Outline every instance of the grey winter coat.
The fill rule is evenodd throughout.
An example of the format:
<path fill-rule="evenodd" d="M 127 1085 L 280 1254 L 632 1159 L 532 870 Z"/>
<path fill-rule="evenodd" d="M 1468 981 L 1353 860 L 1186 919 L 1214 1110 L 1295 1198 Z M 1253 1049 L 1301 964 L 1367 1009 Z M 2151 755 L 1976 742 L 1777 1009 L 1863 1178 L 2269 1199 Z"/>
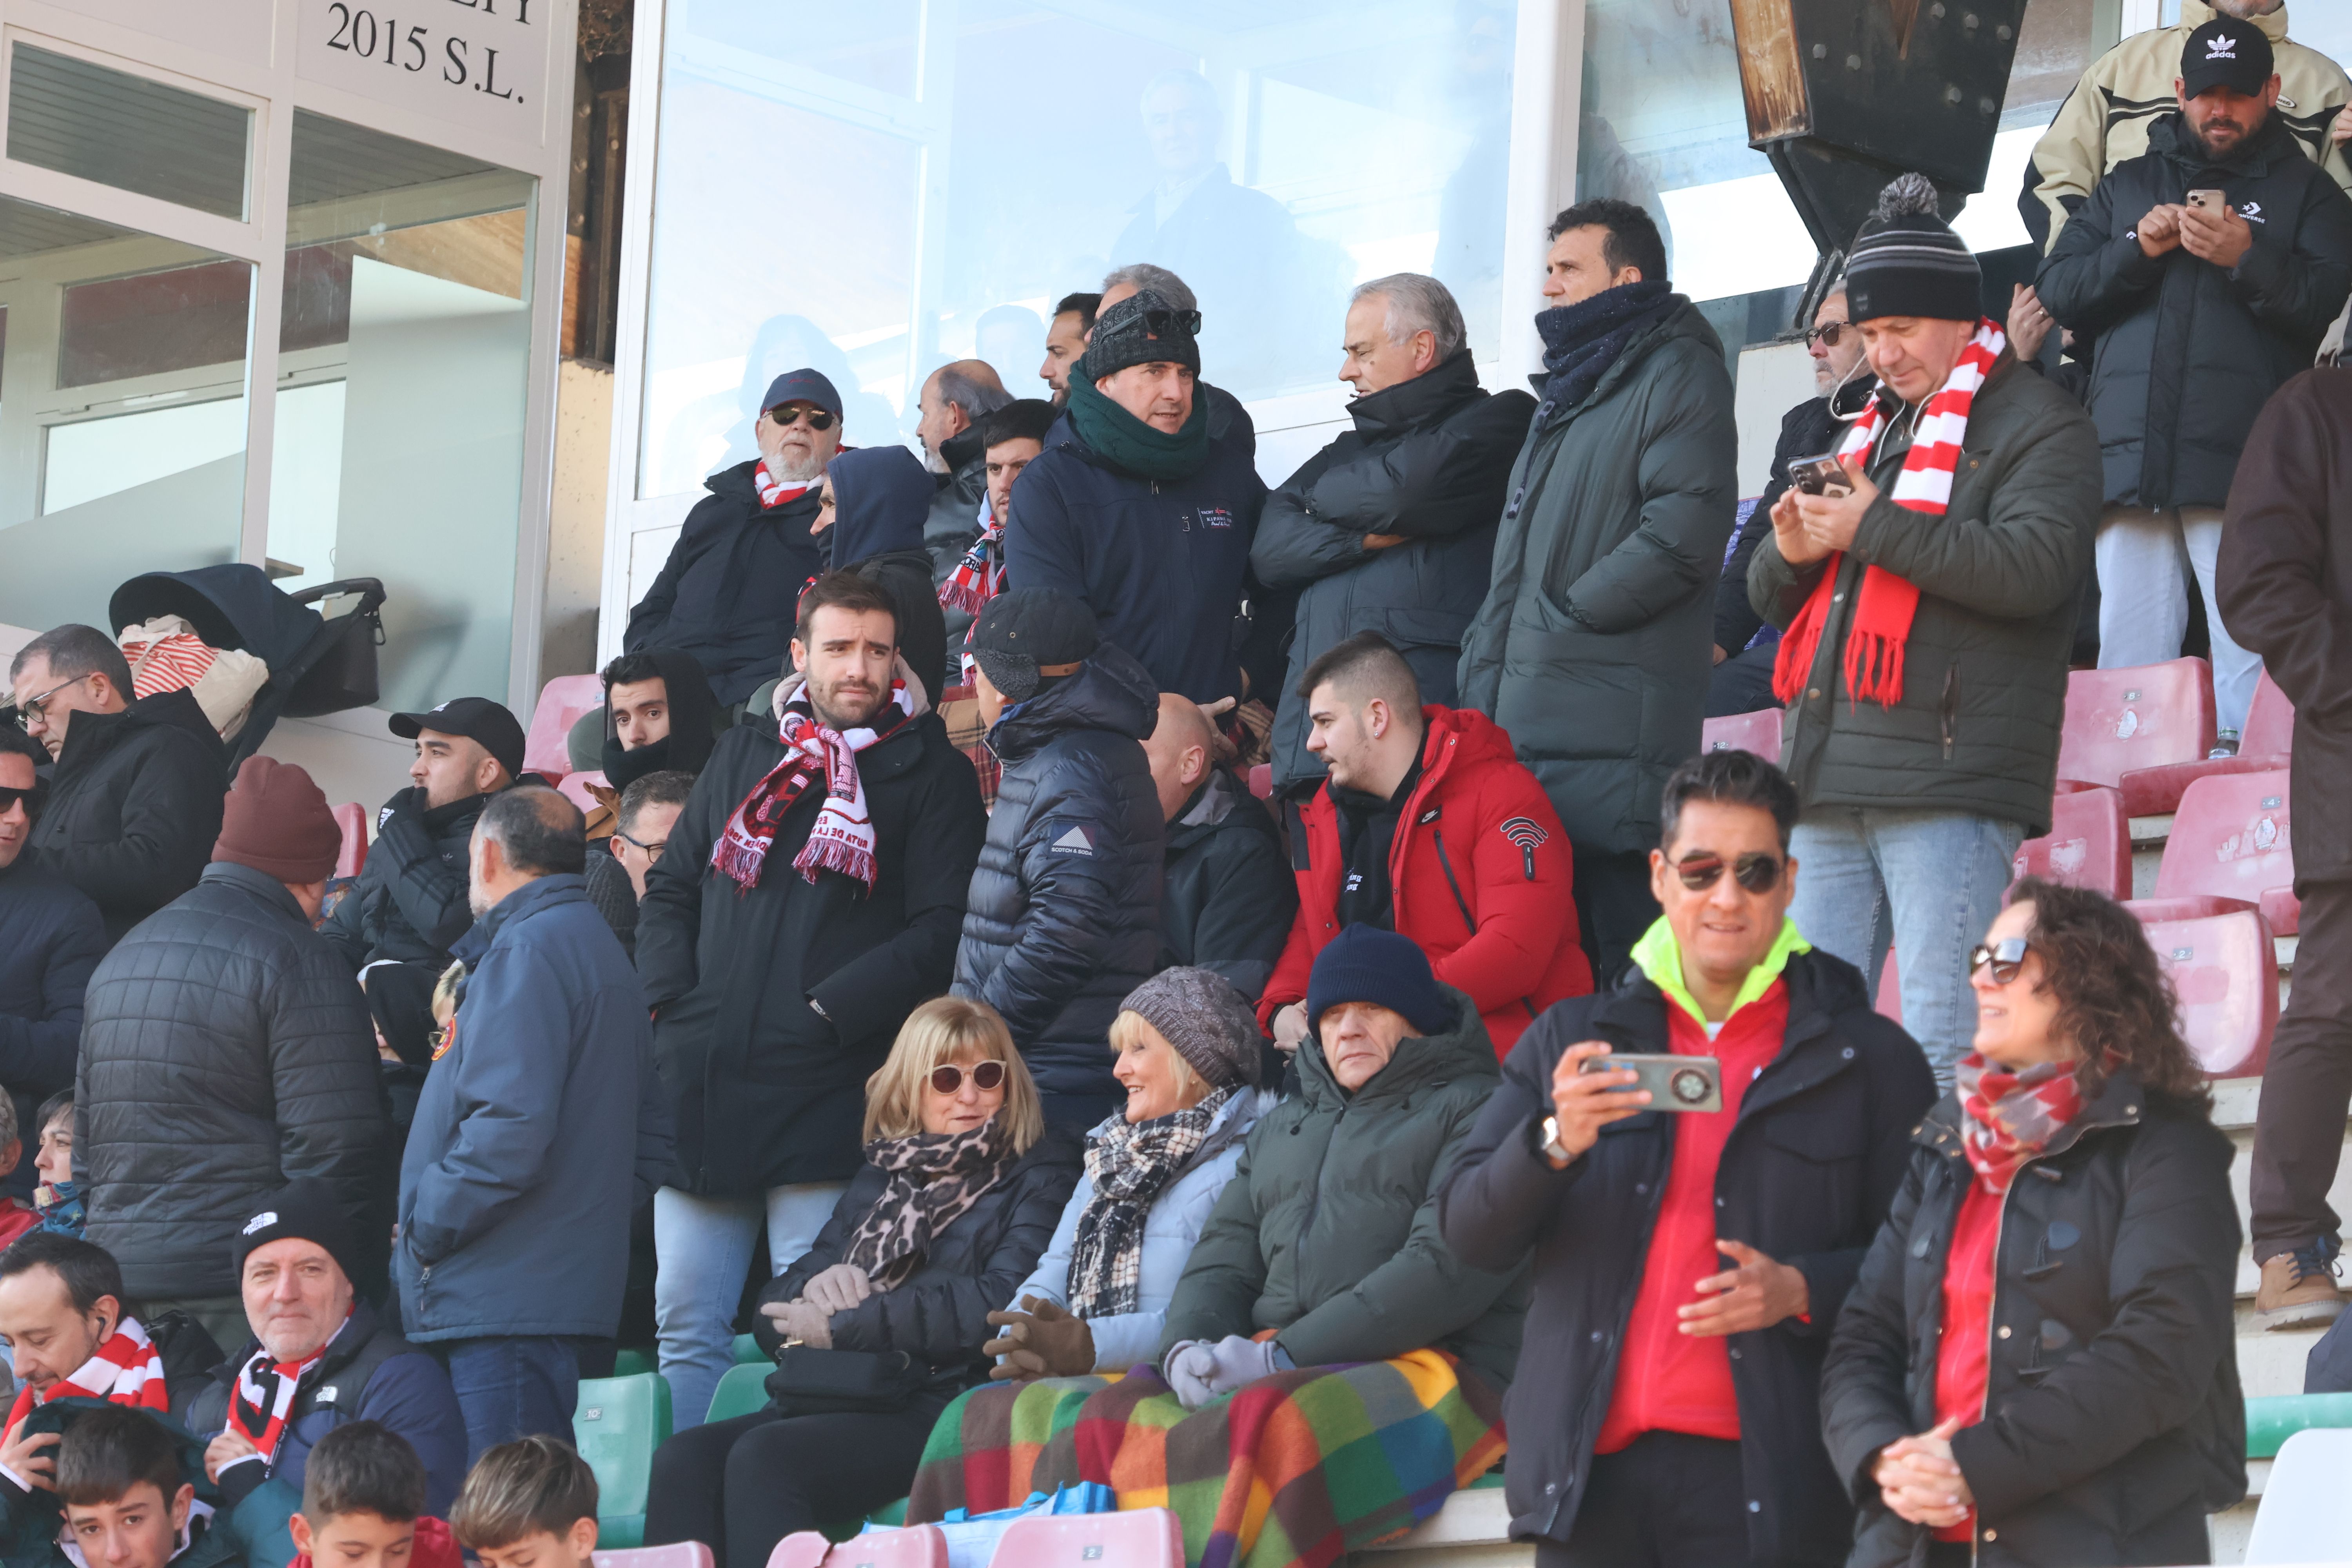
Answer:
<path fill-rule="evenodd" d="M 1538 775 L 1576 847 L 1612 853 L 1645 849 L 1656 841 L 1658 802 L 1665 774 L 1698 750 L 1708 685 L 1714 594 L 1736 513 L 1734 393 L 1719 339 L 1696 309 L 1686 301 L 1630 343 L 1581 402 L 1558 411 L 1528 438 L 1510 479 L 1486 599 L 1465 641 L 1460 666 L 1461 705 L 1487 714 L 1511 733 L 1518 757 Z"/>

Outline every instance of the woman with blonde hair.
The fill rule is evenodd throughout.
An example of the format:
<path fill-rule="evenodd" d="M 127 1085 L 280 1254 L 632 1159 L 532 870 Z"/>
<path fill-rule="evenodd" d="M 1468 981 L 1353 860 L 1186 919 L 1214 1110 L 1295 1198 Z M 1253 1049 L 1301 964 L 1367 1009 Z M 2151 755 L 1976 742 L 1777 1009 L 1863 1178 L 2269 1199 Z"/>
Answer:
<path fill-rule="evenodd" d="M 865 1159 L 811 1250 L 762 1289 L 756 1336 L 778 1362 L 764 1410 L 680 1432 L 656 1453 L 645 1536 L 649 1544 L 694 1540 L 711 1544 L 723 1568 L 761 1568 L 783 1535 L 861 1513 L 906 1493 L 935 1416 L 962 1391 L 988 1378 L 989 1317 L 1034 1266 L 1079 1175 L 1080 1146 L 1075 1136 L 1047 1129 L 1035 1087 L 1001 1017 L 982 1002 L 944 996 L 916 1008 L 866 1089 Z"/>

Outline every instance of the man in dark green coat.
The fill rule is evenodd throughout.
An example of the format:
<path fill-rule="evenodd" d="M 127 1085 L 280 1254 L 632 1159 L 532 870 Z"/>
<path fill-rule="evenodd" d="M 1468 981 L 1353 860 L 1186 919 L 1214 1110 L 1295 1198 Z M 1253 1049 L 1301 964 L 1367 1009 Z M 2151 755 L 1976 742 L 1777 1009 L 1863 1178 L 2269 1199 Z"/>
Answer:
<path fill-rule="evenodd" d="M 1660 792 L 1667 773 L 1699 748 L 1709 679 L 1713 597 L 1736 511 L 1734 395 L 1720 342 L 1696 308 L 1667 283 L 1664 244 L 1651 217 L 1633 204 L 1603 198 L 1568 208 L 1553 222 L 1539 328 L 1547 348 L 1538 410 L 1507 487 L 1487 597 L 1465 640 L 1460 668 L 1461 704 L 1488 714 L 1511 733 L 1520 760 L 1540 779 L 1573 845 L 1579 925 L 1601 989 L 1623 971 L 1632 945 L 1658 916 L 1645 857 L 1656 842 Z"/>
<path fill-rule="evenodd" d="M 2089 417 L 2053 383 L 2020 366 L 1996 325 L 1982 319 L 1977 260 L 1937 215 L 1932 184 L 1908 174 L 1890 185 L 1855 241 L 1847 276 L 1848 303 L 1880 386 L 1849 437 L 1842 496 L 1785 494 L 1748 568 L 1750 599 L 1760 615 L 1787 629 L 1775 692 L 1789 704 L 1783 763 L 1805 807 L 1792 849 L 1805 869 L 1790 915 L 1811 941 L 1875 977 L 1890 931 L 1899 968 L 1904 1022 L 1944 1081 L 1975 1034 L 1968 956 L 2000 908 L 2019 842 L 2049 824 L 2079 588 L 2090 560 L 2103 490 L 2098 438 Z"/>

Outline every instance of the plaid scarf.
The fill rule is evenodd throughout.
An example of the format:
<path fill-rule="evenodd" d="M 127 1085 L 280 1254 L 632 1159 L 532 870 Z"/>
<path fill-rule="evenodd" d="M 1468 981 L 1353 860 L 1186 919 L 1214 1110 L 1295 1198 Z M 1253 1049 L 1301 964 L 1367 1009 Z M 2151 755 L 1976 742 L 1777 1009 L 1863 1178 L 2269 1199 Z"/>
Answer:
<path fill-rule="evenodd" d="M 293 1362 L 277 1363 L 267 1349 L 260 1348 L 240 1367 L 234 1382 L 228 1420 L 252 1441 L 264 1466 L 272 1463 L 303 1375 L 319 1363 L 350 1321 L 347 1313 L 346 1322 L 311 1354 Z M 274 1373 L 275 1386 L 266 1393 L 261 1381 L 264 1373 Z"/>
<path fill-rule="evenodd" d="M 2046 1147 L 2050 1140 L 2080 1113 L 2084 1104 L 2073 1062 L 2042 1062 L 2018 1073 L 1989 1065 L 1980 1055 L 1971 1052 L 1955 1064 L 1955 1083 L 1965 1115 L 1961 1130 L 1965 1153 L 1990 1194 L 2004 1194 L 2019 1168 Z"/>
<path fill-rule="evenodd" d="M 1094 1191 L 1077 1224 L 1069 1268 L 1068 1300 L 1073 1315 L 1085 1319 L 1134 1312 L 1139 1309 L 1140 1261 L 1145 1219 L 1153 1202 L 1203 1145 L 1216 1116 L 1237 1090 L 1227 1085 L 1193 1107 L 1137 1124 L 1115 1115 L 1090 1136 L 1085 1157 L 1086 1171 Z"/>
<path fill-rule="evenodd" d="M 817 483 L 817 479 L 797 480 L 780 480 L 772 477 L 764 458 L 756 462 L 752 479 L 763 509 L 772 509 L 799 498 Z"/>
<path fill-rule="evenodd" d="M 1914 428 L 1913 441 L 1890 495 L 1895 505 L 1932 516 L 1945 514 L 1974 396 L 2008 344 L 2001 328 L 1985 318 L 1964 350 L 1944 385 L 1927 400 Z M 1904 699 L 1904 653 L 1920 595 L 1915 584 L 1874 565 L 1867 565 L 1856 595 L 1842 662 L 1850 700 L 1875 700 L 1891 709 Z M 1774 673 L 1773 693 L 1783 705 L 1793 701 L 1808 679 L 1834 603 L 1843 552 L 1829 557 L 1815 588 L 1780 640 Z M 1837 449 L 1838 457 L 1864 458 L 1888 419 L 1884 403 L 1874 399 Z"/>
<path fill-rule="evenodd" d="M 86 1363 L 38 1397 L 29 1384 L 21 1385 L 5 1422 L 9 1432 L 36 1406 L 61 1397 L 86 1397 L 166 1414 L 170 1411 L 163 1368 L 149 1336 L 137 1320 L 126 1316 Z"/>
<path fill-rule="evenodd" d="M 868 726 L 839 732 L 818 722 L 803 692 L 785 703 L 780 714 L 779 739 L 787 750 L 784 758 L 751 790 L 730 818 L 713 850 L 712 866 L 739 883 L 739 897 L 757 885 L 767 852 L 782 822 L 821 771 L 826 779 L 826 798 L 794 865 L 812 884 L 822 868 L 859 879 L 870 892 L 877 879 L 876 836 L 855 754 L 890 734 L 915 713 L 905 680 L 893 679 L 889 699 Z"/>
<path fill-rule="evenodd" d="M 889 1175 L 885 1189 L 861 1220 L 844 1252 L 843 1260 L 862 1268 L 878 1292 L 892 1289 L 914 1272 L 934 1239 L 1001 1180 L 1015 1163 L 1002 1116 L 992 1116 L 978 1128 L 956 1134 L 917 1134 L 907 1138 L 876 1140 L 864 1147 L 866 1161 Z"/>
<path fill-rule="evenodd" d="M 967 611 L 976 616 L 991 600 L 1004 590 L 1004 566 L 1003 552 L 1003 524 L 993 517 L 992 508 L 984 501 L 979 516 L 982 532 L 939 589 L 939 599 L 943 607 Z"/>

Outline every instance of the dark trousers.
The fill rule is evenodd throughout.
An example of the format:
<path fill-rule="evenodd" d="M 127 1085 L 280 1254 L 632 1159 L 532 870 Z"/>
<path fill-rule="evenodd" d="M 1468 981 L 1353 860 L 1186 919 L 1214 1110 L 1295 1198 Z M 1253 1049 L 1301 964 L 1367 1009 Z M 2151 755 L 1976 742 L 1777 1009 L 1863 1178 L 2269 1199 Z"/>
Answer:
<path fill-rule="evenodd" d="M 2263 1085 L 2250 1176 L 2252 1251 L 2256 1263 L 2306 1247 L 2316 1237 L 2338 1234 L 2339 1219 L 2326 1201 L 2342 1150 L 2347 1106 L 2352 1106 L 2352 881 L 2310 881 L 2298 885 L 2302 907 L 2290 1001 L 2277 1026 Z"/>
<path fill-rule="evenodd" d="M 1751 1553 L 1739 1443 L 1652 1430 L 1614 1454 L 1595 1455 L 1568 1544 L 1536 1541 L 1538 1568 L 1768 1568 Z M 1783 1568 L 1785 1560 L 1771 1560 L 1770 1568 Z"/>
<path fill-rule="evenodd" d="M 644 1538 L 649 1546 L 698 1540 L 712 1547 L 720 1568 L 763 1568 L 777 1543 L 792 1532 L 818 1530 L 822 1523 L 856 1518 L 907 1494 L 932 1426 L 946 1400 L 927 1397 L 898 1414 L 844 1414 L 787 1418 L 770 1409 L 681 1431 L 660 1447 L 654 1459 Z"/>
<path fill-rule="evenodd" d="M 1706 718 L 1730 717 L 1781 706 L 1772 692 L 1772 680 L 1780 644 L 1776 641 L 1743 651 L 1712 667 Z"/>
<path fill-rule="evenodd" d="M 1577 847 L 1574 852 L 1574 894 L 1581 942 L 1594 972 L 1596 989 L 1607 990 L 1628 966 L 1631 948 L 1662 913 L 1651 890 L 1648 851 L 1601 852 Z"/>
<path fill-rule="evenodd" d="M 430 1346 L 446 1366 L 467 1431 L 469 1468 L 490 1447 L 530 1435 L 548 1435 L 572 1443 L 580 1375 L 577 1348 L 567 1339 L 541 1336 L 501 1336 L 442 1342 Z"/>

